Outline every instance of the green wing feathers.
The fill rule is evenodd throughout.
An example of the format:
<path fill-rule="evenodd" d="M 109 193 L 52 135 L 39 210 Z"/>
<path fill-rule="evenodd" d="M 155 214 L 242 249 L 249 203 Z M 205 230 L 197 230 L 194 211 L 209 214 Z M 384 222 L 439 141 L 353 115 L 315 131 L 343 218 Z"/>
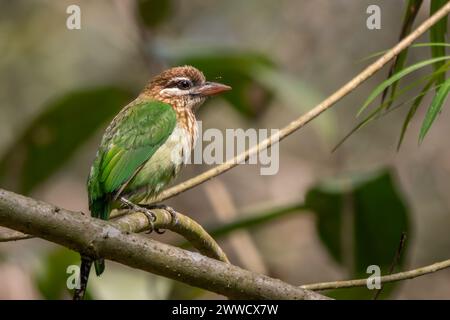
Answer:
<path fill-rule="evenodd" d="M 88 183 L 89 203 L 92 216 L 106 220 L 109 216 L 111 201 L 119 189 L 132 178 L 143 164 L 150 159 L 155 152 L 167 139 L 173 131 L 176 125 L 176 114 L 172 107 L 168 104 L 157 101 L 150 101 L 137 103 L 125 108 L 113 121 L 107 129 L 104 136 L 89 176 Z"/>

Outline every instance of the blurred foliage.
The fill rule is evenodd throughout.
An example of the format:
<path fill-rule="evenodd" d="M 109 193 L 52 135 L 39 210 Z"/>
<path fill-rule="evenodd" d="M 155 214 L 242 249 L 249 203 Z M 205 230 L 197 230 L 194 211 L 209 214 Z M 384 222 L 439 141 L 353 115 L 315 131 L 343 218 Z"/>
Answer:
<path fill-rule="evenodd" d="M 317 216 L 317 231 L 325 247 L 336 262 L 342 266 L 349 274 L 349 278 L 367 278 L 370 274 L 365 273 L 369 265 L 378 265 L 384 274 L 388 273 L 395 258 L 402 234 L 404 233 L 411 239 L 409 216 L 409 212 L 403 196 L 395 184 L 392 172 L 386 168 L 375 172 L 354 174 L 342 178 L 326 180 L 313 187 L 307 192 L 305 203 L 269 210 L 263 213 L 249 215 L 245 218 L 241 218 L 218 227 L 207 228 L 208 232 L 216 238 L 225 236 L 237 230 L 257 227 L 276 219 L 310 211 Z M 364 288 L 337 289 L 329 294 L 337 298 L 352 299 L 367 299 L 374 296 L 375 291 Z M 187 299 L 198 296 L 203 292 L 178 284 L 173 287 L 172 297 Z M 397 285 L 393 283 L 384 285 L 380 298 L 386 298 Z M 407 255 L 407 251 L 403 250 L 395 267 L 402 268 Z M 187 242 L 181 246 L 188 247 Z"/>
<path fill-rule="evenodd" d="M 166 299 L 171 291 L 174 281 L 139 270 L 134 270 L 131 273 L 127 267 L 110 264 L 108 270 L 100 277 L 95 277 L 95 272 L 91 270 L 88 289 L 85 298 L 86 300 L 99 299 L 143 299 L 145 300 Z M 59 299 L 67 299 L 72 297 L 73 291 L 67 288 L 67 280 L 71 274 L 67 272 L 67 268 L 71 265 L 78 266 L 80 258 L 78 253 L 62 247 L 59 247 L 49 252 L 47 256 L 43 258 L 43 265 L 38 270 L 35 275 L 35 280 L 36 286 L 44 299 L 54 300 Z M 127 287 L 132 289 L 125 292 L 121 289 Z"/>
<path fill-rule="evenodd" d="M 132 99 L 133 95 L 126 90 L 114 86 L 73 91 L 50 103 L 38 117 L 20 134 L 0 161 L 0 180 L 3 185 L 22 193 L 28 193 L 39 183 L 41 183 L 64 164 L 86 140 L 110 119 L 125 105 Z"/>
<path fill-rule="evenodd" d="M 147 27 L 152 29 L 157 27 L 167 20 L 170 16 L 172 12 L 172 1 L 168 0 L 137 0 L 136 4 L 138 17 L 143 24 Z"/>
<path fill-rule="evenodd" d="M 238 218 L 238 219 L 232 222 L 218 226 L 214 227 L 210 227 L 206 228 L 209 234 L 215 238 L 218 238 L 226 235 L 231 232 L 241 229 L 247 229 L 266 223 L 271 222 L 272 220 L 281 218 L 289 215 L 296 214 L 300 212 L 304 212 L 305 208 L 303 205 L 299 205 L 295 205 L 284 207 L 272 209 L 262 213 L 246 215 L 242 218 Z"/>
<path fill-rule="evenodd" d="M 311 189 L 306 195 L 305 206 L 315 212 L 318 218 L 317 227 L 320 238 L 334 259 L 348 271 L 350 278 L 367 278 L 366 268 L 371 265 L 378 265 L 386 273 L 395 257 L 401 236 L 404 231 L 410 238 L 408 211 L 404 201 L 395 185 L 390 171 L 384 170 L 371 174 L 357 175 L 335 180 L 326 181 Z M 355 288 L 347 290 L 337 290 L 331 293 L 334 297 L 345 298 L 371 298 L 375 292 L 364 288 Z M 389 285 L 384 288 L 383 295 L 387 295 L 393 286 Z M 399 258 L 398 268 L 403 265 L 405 255 L 404 254 Z"/>
<path fill-rule="evenodd" d="M 63 247 L 60 247 L 50 252 L 43 260 L 43 266 L 36 276 L 35 280 L 39 291 L 44 298 L 50 300 L 64 299 L 69 297 L 73 294 L 67 287 L 66 282 L 69 275 L 67 272 L 67 267 L 71 265 L 79 265 L 79 254 Z M 88 290 L 86 293 L 86 299 L 91 299 L 92 297 Z"/>
<path fill-rule="evenodd" d="M 178 281 L 173 281 L 173 284 L 172 289 L 169 294 L 168 299 L 173 300 L 190 300 L 202 298 L 200 297 L 208 292 L 207 291 L 197 287 L 194 287 Z"/>
<path fill-rule="evenodd" d="M 258 68 L 274 68 L 275 64 L 266 56 L 256 53 L 243 53 L 226 50 L 205 50 L 205 53 L 178 55 L 171 58 L 174 65 L 192 65 L 203 71 L 207 79 L 214 81 L 219 81 L 231 86 L 234 89 L 222 95 L 238 112 L 247 118 L 254 118 L 262 114 L 267 108 L 272 100 L 273 94 L 272 90 L 260 83 L 254 71 Z"/>
<path fill-rule="evenodd" d="M 307 113 L 311 108 L 327 98 L 316 89 L 305 81 L 276 68 L 259 67 L 254 70 L 256 79 L 263 85 L 271 89 L 274 94 L 275 98 L 279 99 L 285 105 L 292 110 L 300 114 Z M 328 152 L 330 142 L 331 144 L 337 134 L 337 119 L 333 109 L 323 113 L 309 124 L 314 128 L 317 135 L 322 141 Z"/>

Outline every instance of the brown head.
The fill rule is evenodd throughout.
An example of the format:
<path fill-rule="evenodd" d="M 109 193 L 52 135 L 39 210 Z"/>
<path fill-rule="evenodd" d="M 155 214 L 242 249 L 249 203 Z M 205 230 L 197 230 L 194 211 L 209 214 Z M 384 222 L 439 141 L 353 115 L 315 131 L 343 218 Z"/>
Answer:
<path fill-rule="evenodd" d="M 144 90 L 143 95 L 161 101 L 171 104 L 175 109 L 186 108 L 192 110 L 200 105 L 209 97 L 232 89 L 229 86 L 214 82 L 208 82 L 201 71 L 191 66 L 182 66 L 169 69 L 161 73 L 153 78 Z"/>

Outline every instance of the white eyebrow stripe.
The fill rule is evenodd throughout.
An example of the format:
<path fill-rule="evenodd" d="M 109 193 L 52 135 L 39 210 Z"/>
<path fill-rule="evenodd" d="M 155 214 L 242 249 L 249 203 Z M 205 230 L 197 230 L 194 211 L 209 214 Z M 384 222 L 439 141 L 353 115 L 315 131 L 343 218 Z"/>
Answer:
<path fill-rule="evenodd" d="M 186 80 L 191 81 L 189 78 L 185 77 L 176 77 L 174 78 L 170 81 L 175 81 Z"/>
<path fill-rule="evenodd" d="M 174 83 L 181 81 L 189 81 L 189 83 L 192 83 L 191 79 L 190 79 L 186 77 L 176 77 L 172 79 L 171 79 L 169 83 L 171 84 Z"/>

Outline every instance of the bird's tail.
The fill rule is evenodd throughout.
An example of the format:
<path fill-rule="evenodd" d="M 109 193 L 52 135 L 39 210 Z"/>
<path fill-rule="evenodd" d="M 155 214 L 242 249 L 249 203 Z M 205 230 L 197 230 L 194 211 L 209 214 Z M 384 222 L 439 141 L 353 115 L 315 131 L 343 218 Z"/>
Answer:
<path fill-rule="evenodd" d="M 93 262 L 97 276 L 101 275 L 105 269 L 105 263 L 104 259 L 93 260 L 93 259 L 87 256 L 81 255 L 80 280 L 80 284 L 79 288 L 74 290 L 73 300 L 83 300 L 85 295 L 91 267 Z M 107 220 L 109 216 L 110 210 L 109 198 L 102 197 L 90 203 L 91 215 L 96 218 Z"/>
<path fill-rule="evenodd" d="M 99 218 L 103 220 L 108 220 L 111 209 L 110 203 L 111 199 L 110 200 L 110 195 L 106 195 L 92 202 L 91 207 L 91 212 L 93 217 Z M 105 268 L 105 263 L 104 259 L 99 259 L 94 261 L 94 265 L 97 277 L 98 276 L 99 276 L 104 272 Z"/>
<path fill-rule="evenodd" d="M 97 277 L 98 276 L 100 276 L 102 274 L 105 269 L 105 263 L 104 259 L 99 259 L 94 261 L 94 265 Z"/>
<path fill-rule="evenodd" d="M 73 300 L 83 300 L 85 295 L 88 281 L 91 267 L 93 262 L 91 258 L 82 255 L 81 257 L 80 278 L 80 284 L 79 288 L 75 289 L 73 297 Z"/>

